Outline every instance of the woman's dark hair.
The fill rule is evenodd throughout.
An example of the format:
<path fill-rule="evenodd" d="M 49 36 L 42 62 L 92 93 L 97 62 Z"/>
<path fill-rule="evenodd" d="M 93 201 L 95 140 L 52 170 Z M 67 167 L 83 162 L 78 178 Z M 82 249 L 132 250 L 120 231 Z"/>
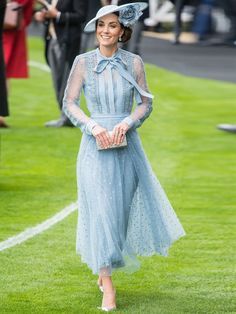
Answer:
<path fill-rule="evenodd" d="M 124 30 L 124 32 L 121 38 L 121 41 L 122 43 L 126 43 L 131 37 L 132 33 L 132 29 L 129 27 L 122 26 L 124 25 L 122 23 L 121 25 Z"/>
<path fill-rule="evenodd" d="M 121 27 L 124 31 L 123 36 L 122 34 L 121 41 L 119 42 L 126 43 L 131 37 L 132 33 L 132 29 L 129 27 L 124 26 L 122 23 L 120 23 Z M 117 15 L 119 18 L 119 12 L 113 12 L 113 14 Z"/>
<path fill-rule="evenodd" d="M 123 35 L 121 36 L 121 40 L 119 40 L 119 42 L 126 43 L 131 37 L 132 33 L 132 29 L 129 27 L 124 26 L 122 23 L 120 23 L 121 27 L 124 31 Z M 114 12 L 111 14 L 114 14 L 118 16 L 119 18 L 119 12 Z M 98 19 L 96 22 L 96 28 L 97 30 Z"/>

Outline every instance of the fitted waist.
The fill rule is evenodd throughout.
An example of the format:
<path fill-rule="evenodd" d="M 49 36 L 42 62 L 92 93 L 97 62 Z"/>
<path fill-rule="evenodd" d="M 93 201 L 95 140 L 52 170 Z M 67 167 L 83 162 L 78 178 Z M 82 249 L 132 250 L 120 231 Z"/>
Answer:
<path fill-rule="evenodd" d="M 113 130 L 114 126 L 119 123 L 126 117 L 130 115 L 129 111 L 125 113 L 113 113 L 111 114 L 107 113 L 101 114 L 103 113 L 95 113 L 91 114 L 91 118 L 95 121 L 100 125 L 110 131 Z"/>
<path fill-rule="evenodd" d="M 112 114 L 108 113 L 95 113 L 91 114 L 91 118 L 93 119 L 100 118 L 110 118 L 108 119 L 113 118 L 117 119 L 120 118 L 124 118 L 130 115 L 130 112 L 125 112 L 123 113 L 110 113 Z"/>

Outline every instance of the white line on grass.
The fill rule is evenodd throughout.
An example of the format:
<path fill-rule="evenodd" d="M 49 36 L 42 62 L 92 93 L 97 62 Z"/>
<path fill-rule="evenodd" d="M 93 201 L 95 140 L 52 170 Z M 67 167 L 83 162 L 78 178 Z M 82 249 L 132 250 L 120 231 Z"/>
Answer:
<path fill-rule="evenodd" d="M 63 209 L 52 217 L 37 225 L 35 227 L 29 228 L 15 236 L 11 237 L 4 241 L 0 242 L 0 251 L 7 249 L 23 242 L 48 229 L 65 218 L 77 209 L 77 203 L 73 203 Z"/>
<path fill-rule="evenodd" d="M 0 251 L 2 251 L 9 248 L 22 243 L 38 234 L 43 232 L 51 227 L 55 224 L 66 218 L 66 217 L 76 210 L 77 206 L 77 203 L 73 203 L 69 205 L 52 217 L 46 220 L 42 223 L 35 226 L 36 227 L 29 228 L 15 236 L 11 237 L 4 241 L 0 242 Z M 32 60 L 28 62 L 29 66 L 31 66 L 39 69 L 46 72 L 50 72 L 50 68 L 45 64 L 43 64 Z"/>
<path fill-rule="evenodd" d="M 51 227 L 55 224 L 66 218 L 66 217 L 76 210 L 77 206 L 77 203 L 72 203 L 72 204 L 66 207 L 62 210 L 52 217 L 46 220 L 42 223 L 35 226 L 36 227 L 29 228 L 15 236 L 11 237 L 4 241 L 0 242 L 0 251 L 2 251 L 9 248 L 22 243 L 38 234 L 43 232 Z M 50 69 L 46 64 L 40 63 L 32 60 L 28 62 L 29 66 L 31 66 L 39 69 L 46 72 L 50 72 Z"/>
<path fill-rule="evenodd" d="M 34 67 L 46 72 L 51 72 L 50 68 L 45 64 L 37 62 L 37 61 L 30 60 L 28 63 L 30 67 L 31 66 Z"/>

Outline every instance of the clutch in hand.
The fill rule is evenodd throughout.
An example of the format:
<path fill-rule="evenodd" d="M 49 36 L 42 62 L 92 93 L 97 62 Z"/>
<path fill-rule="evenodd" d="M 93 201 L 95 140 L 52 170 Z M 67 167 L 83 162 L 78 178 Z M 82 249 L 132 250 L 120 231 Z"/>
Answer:
<path fill-rule="evenodd" d="M 98 140 L 96 138 L 96 143 L 98 151 L 99 150 L 105 150 L 110 149 L 121 148 L 127 146 L 127 140 L 126 135 L 124 135 L 123 140 L 119 145 L 113 144 L 107 148 L 105 148 L 101 147 L 101 146 Z M 109 133 L 110 136 L 112 132 L 111 131 L 107 132 Z"/>

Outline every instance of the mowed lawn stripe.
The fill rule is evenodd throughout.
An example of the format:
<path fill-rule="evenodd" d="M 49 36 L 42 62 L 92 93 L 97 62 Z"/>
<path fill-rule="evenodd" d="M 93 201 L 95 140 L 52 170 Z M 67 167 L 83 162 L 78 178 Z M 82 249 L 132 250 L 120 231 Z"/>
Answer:
<path fill-rule="evenodd" d="M 150 89 L 155 95 L 154 110 L 151 116 L 139 131 L 146 152 L 154 170 L 166 191 L 187 232 L 187 236 L 176 243 L 170 250 L 170 256 L 166 258 L 155 256 L 148 258 L 140 258 L 142 265 L 141 271 L 129 276 L 122 273 L 114 274 L 117 291 L 119 313 L 234 313 L 236 308 L 235 257 L 236 215 L 235 192 L 236 184 L 235 135 L 221 132 L 215 128 L 218 123 L 233 123 L 235 106 L 236 92 L 235 84 L 186 77 L 146 64 L 148 82 Z M 0 214 L 1 218 L 0 239 L 2 241 L 55 215 L 59 209 L 75 201 L 77 196 L 75 166 L 81 134 L 76 128 L 48 129 L 43 126 L 45 122 L 58 116 L 50 74 L 35 68 L 31 68 L 31 78 L 27 80 L 13 80 L 11 88 L 11 117 L 9 121 L 11 129 L 1 131 L 1 162 L 0 195 L 1 199 Z M 37 236 L 21 244 L 0 253 L 0 313 L 99 313 L 95 307 L 100 306 L 101 296 L 96 286 L 96 279 L 75 253 L 77 213 L 73 213 L 61 222 Z M 30 59 L 44 64 L 42 43 L 39 39 L 30 38 Z"/>

